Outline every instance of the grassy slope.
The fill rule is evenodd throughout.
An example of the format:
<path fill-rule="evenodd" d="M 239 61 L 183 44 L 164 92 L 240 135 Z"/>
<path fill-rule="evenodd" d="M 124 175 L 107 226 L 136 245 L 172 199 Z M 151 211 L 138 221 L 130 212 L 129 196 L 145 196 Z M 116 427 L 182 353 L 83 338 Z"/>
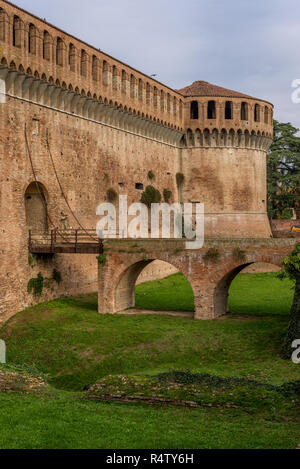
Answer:
<path fill-rule="evenodd" d="M 233 284 L 231 292 L 231 310 L 238 313 L 245 311 L 247 316 L 235 315 L 226 320 L 197 322 L 186 319 L 151 316 L 98 316 L 96 295 L 57 301 L 32 308 L 19 314 L 0 330 L 0 337 L 7 341 L 9 362 L 35 364 L 38 369 L 49 374 L 50 383 L 65 389 L 77 390 L 110 374 L 153 374 L 171 369 L 187 369 L 227 376 L 242 376 L 266 382 L 280 383 L 300 379 L 300 367 L 280 359 L 279 351 L 286 328 L 292 295 L 289 284 L 280 282 L 270 275 L 240 275 Z M 299 442 L 299 416 L 268 414 L 249 408 L 245 411 L 240 409 L 190 409 L 166 407 L 161 408 L 138 405 L 127 405 L 86 402 L 78 395 L 55 390 L 49 395 L 0 394 L 0 429 L 0 448 L 218 448 L 295 448 Z M 183 293 L 189 289 L 178 275 L 158 283 L 154 286 L 156 294 L 161 292 L 162 309 L 192 308 L 191 299 Z M 143 308 L 153 308 L 153 295 L 149 294 L 154 285 L 145 284 L 137 288 L 138 301 Z M 170 304 L 165 299 L 171 282 L 179 285 L 169 294 Z"/>

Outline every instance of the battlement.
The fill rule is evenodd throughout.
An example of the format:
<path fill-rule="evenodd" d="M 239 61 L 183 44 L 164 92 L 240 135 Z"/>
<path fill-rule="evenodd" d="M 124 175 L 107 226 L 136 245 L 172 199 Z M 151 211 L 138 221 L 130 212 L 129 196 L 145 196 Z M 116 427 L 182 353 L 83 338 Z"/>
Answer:
<path fill-rule="evenodd" d="M 95 48 L 79 40 L 5 0 L 0 0 L 0 61 L 2 65 L 42 80 L 46 83 L 57 86 L 74 93 L 100 102 L 172 129 L 183 130 L 183 103 L 184 99 L 181 94 Z"/>

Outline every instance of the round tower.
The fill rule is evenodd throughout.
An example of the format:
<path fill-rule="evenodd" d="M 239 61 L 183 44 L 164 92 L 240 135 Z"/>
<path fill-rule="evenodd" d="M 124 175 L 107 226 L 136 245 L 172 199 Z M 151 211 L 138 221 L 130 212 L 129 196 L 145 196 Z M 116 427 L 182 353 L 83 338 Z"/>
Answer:
<path fill-rule="evenodd" d="M 182 157 L 182 171 L 186 177 L 182 192 L 183 202 L 200 202 L 205 204 L 205 236 L 221 238 L 268 238 L 272 236 L 267 213 L 267 191 L 266 156 L 273 139 L 273 105 L 268 102 L 198 80 L 192 85 L 178 91 L 185 96 L 185 124 L 186 132 Z"/>

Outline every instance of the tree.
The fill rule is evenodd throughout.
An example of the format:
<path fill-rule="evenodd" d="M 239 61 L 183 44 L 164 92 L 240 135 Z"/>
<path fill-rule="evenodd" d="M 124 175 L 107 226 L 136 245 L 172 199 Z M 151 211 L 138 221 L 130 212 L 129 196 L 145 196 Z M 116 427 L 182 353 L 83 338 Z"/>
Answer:
<path fill-rule="evenodd" d="M 298 130 L 289 123 L 280 123 L 274 120 L 274 141 L 270 149 L 268 157 L 268 209 L 270 218 L 289 218 L 288 213 L 289 209 L 294 208 L 299 208 L 300 188 L 300 137 L 296 135 Z"/>
<path fill-rule="evenodd" d="M 281 279 L 288 278 L 294 282 L 295 286 L 294 301 L 291 310 L 291 314 L 290 321 L 286 338 L 284 344 L 282 353 L 284 358 L 290 359 L 292 352 L 292 345 L 293 341 L 300 338 L 300 243 L 297 243 L 296 247 L 292 253 L 284 259 L 283 263 L 284 269 L 280 272 L 279 276 Z"/>

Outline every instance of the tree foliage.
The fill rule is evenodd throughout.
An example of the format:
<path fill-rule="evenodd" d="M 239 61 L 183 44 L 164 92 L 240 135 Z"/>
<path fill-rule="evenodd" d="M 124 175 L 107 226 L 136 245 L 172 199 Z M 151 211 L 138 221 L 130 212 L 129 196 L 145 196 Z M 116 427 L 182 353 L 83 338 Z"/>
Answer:
<path fill-rule="evenodd" d="M 300 184 L 300 138 L 297 134 L 298 130 L 289 123 L 280 123 L 274 120 L 274 141 L 270 149 L 268 157 L 268 210 L 271 218 L 291 218 L 290 208 L 299 208 Z"/>

